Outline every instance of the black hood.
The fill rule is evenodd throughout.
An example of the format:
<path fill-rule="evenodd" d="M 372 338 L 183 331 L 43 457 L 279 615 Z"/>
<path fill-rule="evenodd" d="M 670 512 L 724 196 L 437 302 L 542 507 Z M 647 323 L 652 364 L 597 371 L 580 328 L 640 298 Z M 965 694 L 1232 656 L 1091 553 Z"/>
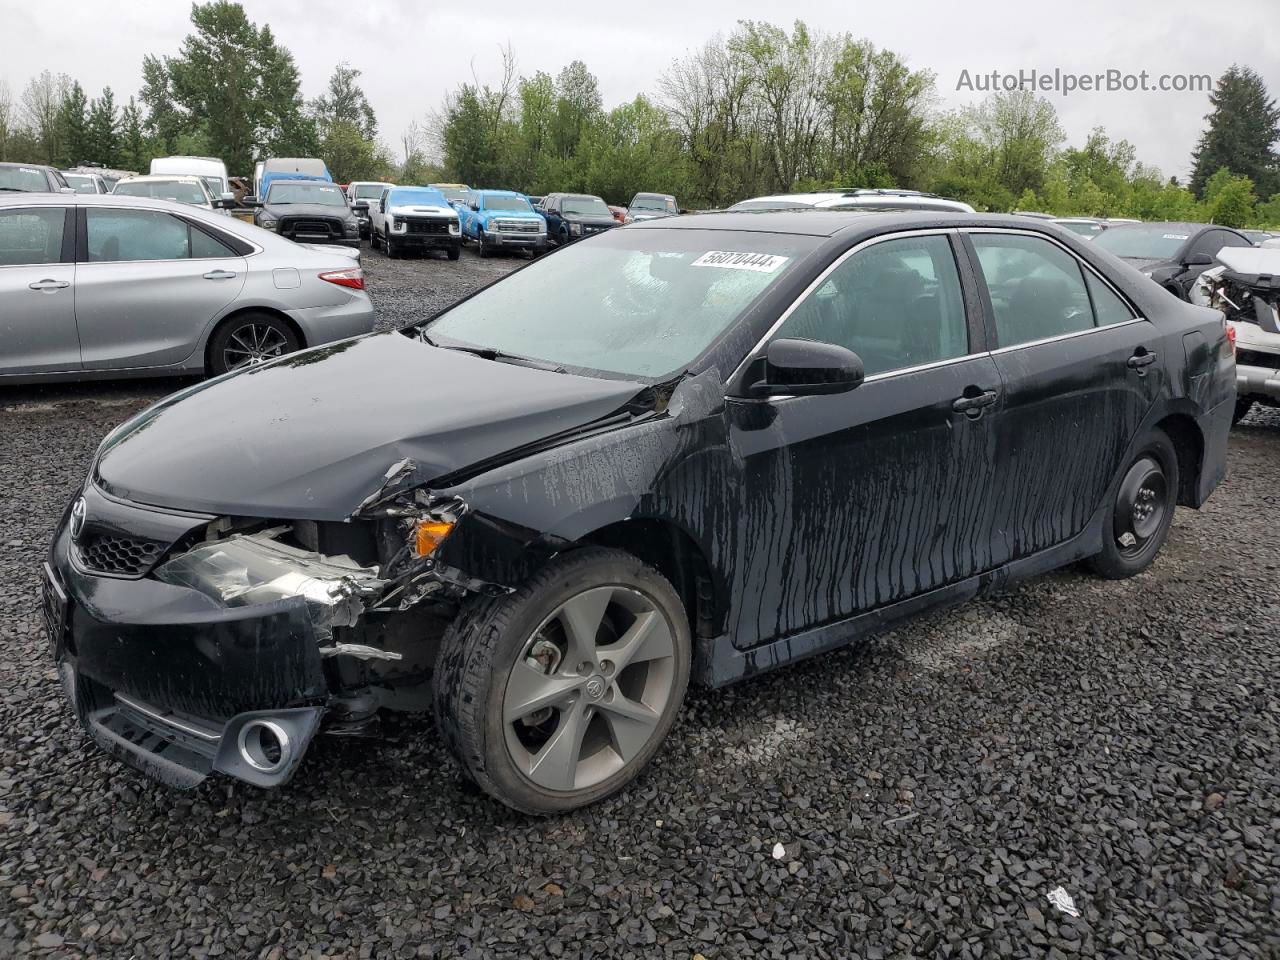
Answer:
<path fill-rule="evenodd" d="M 269 204 L 263 207 L 263 211 L 269 213 L 272 218 L 279 219 L 285 217 L 316 217 L 337 218 L 343 220 L 352 219 L 353 213 L 345 206 L 340 206 L 321 204 L 311 204 L 289 203 L 287 204 Z"/>
<path fill-rule="evenodd" d="M 640 383 L 575 376 L 483 359 L 470 354 L 435 347 L 397 333 L 384 333 L 323 346 L 191 388 L 166 400 L 123 425 L 106 443 L 96 468 L 99 483 L 112 495 L 139 503 L 212 513 L 292 519 L 340 520 L 348 516 L 381 485 L 390 467 L 407 458 L 415 463 L 414 481 L 424 482 L 590 423 L 617 411 L 645 387 Z"/>

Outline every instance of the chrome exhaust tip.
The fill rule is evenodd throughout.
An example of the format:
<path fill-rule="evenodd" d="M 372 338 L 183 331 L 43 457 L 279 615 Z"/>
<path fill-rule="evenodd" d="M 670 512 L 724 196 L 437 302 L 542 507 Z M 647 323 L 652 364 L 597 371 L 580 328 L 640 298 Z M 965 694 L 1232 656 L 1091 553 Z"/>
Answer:
<path fill-rule="evenodd" d="M 287 731 L 281 725 L 270 719 L 253 719 L 242 725 L 237 736 L 237 748 L 242 760 L 255 770 L 267 775 L 273 775 L 288 767 L 293 755 L 293 744 Z"/>

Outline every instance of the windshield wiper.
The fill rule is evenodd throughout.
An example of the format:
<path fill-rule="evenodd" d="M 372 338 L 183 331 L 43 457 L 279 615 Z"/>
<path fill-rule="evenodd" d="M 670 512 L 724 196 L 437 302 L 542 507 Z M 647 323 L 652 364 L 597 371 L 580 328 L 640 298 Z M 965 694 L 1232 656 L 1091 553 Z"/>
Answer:
<path fill-rule="evenodd" d="M 502 362 L 560 373 L 566 373 L 565 368 L 557 364 L 505 352 L 493 347 L 473 346 L 458 344 L 445 344 L 431 338 L 424 330 L 420 335 L 421 340 L 431 346 L 470 354 L 491 361 Z"/>
<path fill-rule="evenodd" d="M 0 191 L 15 192 L 29 192 L 22 188 L 17 188 L 4 186 L 0 186 Z"/>

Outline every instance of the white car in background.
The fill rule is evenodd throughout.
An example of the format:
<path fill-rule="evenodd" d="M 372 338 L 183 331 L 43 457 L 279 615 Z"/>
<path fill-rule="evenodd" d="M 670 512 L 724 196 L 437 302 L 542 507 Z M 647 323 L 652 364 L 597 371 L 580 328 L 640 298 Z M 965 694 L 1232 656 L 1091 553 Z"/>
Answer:
<path fill-rule="evenodd" d="M 783 194 L 760 197 L 741 201 L 729 207 L 729 211 L 774 210 L 793 210 L 806 208 L 835 210 L 920 211 L 962 212 L 973 213 L 975 208 L 966 203 L 916 191 L 883 189 L 855 189 L 857 190 Z"/>
<path fill-rule="evenodd" d="M 155 199 L 180 203 L 226 214 L 235 206 L 234 198 L 215 198 L 202 178 L 195 176 L 144 175 L 119 180 L 111 191 L 114 195 Z"/>
<path fill-rule="evenodd" d="M 231 192 L 226 165 L 221 159 L 209 157 L 183 156 L 155 157 L 150 164 L 150 175 L 183 176 L 195 176 L 204 181 L 211 195 L 221 199 Z"/>
<path fill-rule="evenodd" d="M 364 286 L 364 273 L 346 248 L 309 247 L 199 206 L 120 194 L 106 195 L 12 193 L 0 195 L 0 383 L 158 376 L 216 374 L 277 358 L 292 351 L 371 332 L 376 317 Z"/>

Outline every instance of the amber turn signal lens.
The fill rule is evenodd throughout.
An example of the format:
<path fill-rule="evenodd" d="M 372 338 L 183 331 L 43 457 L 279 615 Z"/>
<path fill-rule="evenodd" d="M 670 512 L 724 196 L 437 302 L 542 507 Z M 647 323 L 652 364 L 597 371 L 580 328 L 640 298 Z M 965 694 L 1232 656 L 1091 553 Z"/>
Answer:
<path fill-rule="evenodd" d="M 431 521 L 426 520 L 417 522 L 415 529 L 414 546 L 414 553 L 419 557 L 429 557 L 447 537 L 453 528 L 454 524 L 449 522 Z"/>

